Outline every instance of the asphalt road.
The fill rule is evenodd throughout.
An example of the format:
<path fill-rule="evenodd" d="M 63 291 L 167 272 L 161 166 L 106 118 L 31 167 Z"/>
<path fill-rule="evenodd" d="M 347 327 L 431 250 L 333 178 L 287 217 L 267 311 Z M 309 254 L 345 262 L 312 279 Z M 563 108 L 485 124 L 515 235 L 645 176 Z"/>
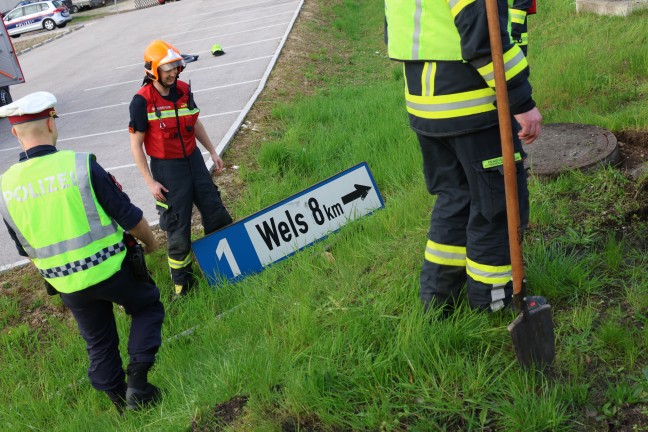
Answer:
<path fill-rule="evenodd" d="M 261 91 L 304 0 L 184 0 L 160 6 L 123 13 L 86 23 L 84 27 L 19 56 L 26 83 L 10 88 L 14 100 L 34 91 L 44 90 L 54 93 L 58 100 L 58 148 L 92 152 L 96 155 L 99 163 L 117 178 L 134 203 L 144 210 L 145 216 L 154 225 L 158 219 L 153 200 L 132 160 L 127 129 L 129 119 L 128 106 L 143 80 L 143 51 L 151 40 L 160 39 L 170 42 L 184 54 L 200 55 L 198 61 L 189 63 L 180 79 L 191 82 L 196 101 L 201 111 L 200 118 L 218 151 L 221 155 Z M 16 161 L 20 150 L 6 119 L 0 119 L 0 174 Z M 25 262 L 18 254 L 6 230 L 0 225 L 0 271 Z M 210 55 L 210 47 L 218 42 L 227 54 L 217 57 Z M 56 229 L 57 221 L 51 220 L 52 229 Z"/>

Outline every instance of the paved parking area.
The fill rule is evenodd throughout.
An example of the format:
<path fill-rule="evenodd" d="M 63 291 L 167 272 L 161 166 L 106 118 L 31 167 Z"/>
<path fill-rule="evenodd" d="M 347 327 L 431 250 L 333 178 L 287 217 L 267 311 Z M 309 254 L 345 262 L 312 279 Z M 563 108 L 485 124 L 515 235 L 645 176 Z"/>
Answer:
<path fill-rule="evenodd" d="M 122 13 L 85 23 L 83 28 L 24 54 L 19 57 L 26 83 L 11 88 L 14 100 L 34 91 L 44 90 L 53 92 L 59 100 L 58 110 L 59 148 L 91 152 L 97 155 L 98 161 L 118 179 L 135 204 L 142 208 L 149 222 L 157 223 L 154 202 L 132 160 L 127 129 L 129 119 L 128 106 L 143 80 L 143 51 L 150 41 L 160 38 L 172 43 L 184 54 L 199 55 L 199 60 L 189 64 L 180 77 L 191 82 L 197 104 L 201 110 L 200 118 L 218 151 L 222 154 L 261 90 L 299 13 L 303 0 L 183 0 L 159 6 Z M 4 118 L 0 123 L 0 174 L 16 161 L 20 150 L 7 122 Z M 0 249 L 0 270 L 25 261 L 17 254 L 5 229 L 0 227 L 0 241 L 7 246 Z M 222 46 L 226 54 L 218 57 L 211 56 L 209 49 L 215 42 Z M 54 230 L 58 221 L 50 221 Z"/>

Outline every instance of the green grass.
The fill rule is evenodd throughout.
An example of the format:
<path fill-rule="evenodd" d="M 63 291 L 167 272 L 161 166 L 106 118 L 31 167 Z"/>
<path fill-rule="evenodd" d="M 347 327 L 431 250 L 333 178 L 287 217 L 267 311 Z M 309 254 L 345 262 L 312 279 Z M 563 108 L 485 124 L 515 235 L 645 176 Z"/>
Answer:
<path fill-rule="evenodd" d="M 639 186 L 614 169 L 562 174 L 557 180 L 531 180 L 532 214 L 524 245 L 530 291 L 549 297 L 556 325 L 557 357 L 554 369 L 546 374 L 519 368 L 506 327 L 514 317 L 506 314 L 487 315 L 470 311 L 465 304 L 445 321 L 433 313 L 424 316 L 418 301 L 418 276 L 433 201 L 425 189 L 417 140 L 408 126 L 403 100 L 401 67 L 387 60 L 382 39 L 381 2 L 339 1 L 320 3 L 316 22 L 303 22 L 300 28 L 312 35 L 306 65 L 296 65 L 292 75 L 313 83 L 304 94 L 270 93 L 259 100 L 270 118 L 263 127 L 266 140 L 252 151 L 255 164 L 239 164 L 247 188 L 242 199 L 227 203 L 237 215 L 246 216 L 360 162 L 367 161 L 385 200 L 385 208 L 349 225 L 315 245 L 236 284 L 225 283 L 212 290 L 204 282 L 194 296 L 173 303 L 164 250 L 147 257 L 166 306 L 163 345 L 150 379 L 166 391 L 159 407 L 119 419 L 106 397 L 92 389 L 85 375 L 87 360 L 84 345 L 72 320 L 59 318 L 60 298 L 35 298 L 26 307 L 11 286 L 1 285 L 7 296 L 0 298 L 0 430 L 81 430 L 166 431 L 191 430 L 272 431 L 293 430 L 433 431 L 446 430 L 551 431 L 601 431 L 624 425 L 640 430 L 648 426 L 648 285 L 645 220 L 627 221 L 626 214 L 646 204 Z M 614 131 L 633 128 L 648 129 L 646 94 L 646 12 L 624 19 L 575 14 L 573 2 L 549 0 L 531 20 L 531 66 L 536 98 L 547 122 L 590 122 Z M 214 415 L 215 406 L 238 396 L 249 398 L 239 416 L 228 425 Z M 126 351 L 129 318 L 116 307 L 123 355 Z M 46 306 L 46 324 L 33 323 L 18 312 Z M 19 286 L 41 286 L 36 278 L 18 279 Z"/>

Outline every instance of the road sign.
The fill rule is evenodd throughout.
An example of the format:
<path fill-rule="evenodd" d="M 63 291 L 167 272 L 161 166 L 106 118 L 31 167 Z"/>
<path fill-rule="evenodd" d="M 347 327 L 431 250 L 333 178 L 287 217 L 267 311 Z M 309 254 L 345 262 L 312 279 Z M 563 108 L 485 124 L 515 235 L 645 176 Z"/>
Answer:
<path fill-rule="evenodd" d="M 337 230 L 349 222 L 371 213 L 375 210 L 384 207 L 384 203 L 367 164 L 363 162 L 265 209 L 194 242 L 192 248 L 201 269 L 210 284 L 215 285 L 221 279 L 238 280 L 246 276 L 263 270 L 266 266 L 279 261 Z"/>

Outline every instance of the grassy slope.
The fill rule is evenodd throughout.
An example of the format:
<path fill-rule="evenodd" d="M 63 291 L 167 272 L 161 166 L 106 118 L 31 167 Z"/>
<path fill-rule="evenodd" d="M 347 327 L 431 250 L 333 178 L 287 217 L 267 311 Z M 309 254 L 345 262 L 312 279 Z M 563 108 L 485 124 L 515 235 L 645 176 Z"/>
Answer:
<path fill-rule="evenodd" d="M 418 273 L 431 205 L 420 174 L 420 157 L 403 108 L 400 67 L 386 60 L 381 38 L 381 4 L 350 1 L 308 2 L 269 87 L 250 116 L 260 132 L 242 134 L 228 151 L 227 161 L 241 165 L 246 191 L 231 207 L 241 218 L 365 159 L 369 163 L 386 202 L 386 209 L 342 229 L 338 234 L 243 282 L 200 292 L 180 304 L 168 302 L 169 282 L 161 252 L 150 260 L 166 297 L 165 337 L 193 328 L 193 333 L 164 344 L 151 379 L 167 390 L 160 408 L 118 420 L 104 397 L 91 389 L 85 377 L 86 353 L 72 321 L 54 317 L 61 312 L 59 299 L 35 299 L 29 310 L 49 305 L 46 323 L 31 323 L 19 318 L 19 300 L 3 287 L 0 350 L 0 430 L 184 430 L 219 430 L 225 421 L 213 412 L 213 406 L 241 394 L 249 398 L 244 411 L 229 423 L 228 430 L 542 430 L 606 430 L 611 425 L 647 425 L 648 363 L 646 225 L 640 221 L 630 224 L 623 215 L 641 205 L 644 192 L 613 169 L 589 175 L 571 174 L 549 183 L 533 182 L 533 218 L 525 247 L 530 287 L 552 299 L 557 327 L 558 356 L 555 370 L 547 376 L 520 371 L 505 328 L 512 316 L 488 316 L 464 310 L 444 322 L 422 316 L 417 299 Z M 538 102 L 547 120 L 589 122 L 615 130 L 647 127 L 646 72 L 648 57 L 636 53 L 648 20 L 647 13 L 626 20 L 575 15 L 571 3 L 551 0 L 532 21 L 531 59 Z M 126 339 L 128 320 L 118 309 L 120 332 Z M 10 283 L 23 288 L 33 280 L 27 275 Z"/>

